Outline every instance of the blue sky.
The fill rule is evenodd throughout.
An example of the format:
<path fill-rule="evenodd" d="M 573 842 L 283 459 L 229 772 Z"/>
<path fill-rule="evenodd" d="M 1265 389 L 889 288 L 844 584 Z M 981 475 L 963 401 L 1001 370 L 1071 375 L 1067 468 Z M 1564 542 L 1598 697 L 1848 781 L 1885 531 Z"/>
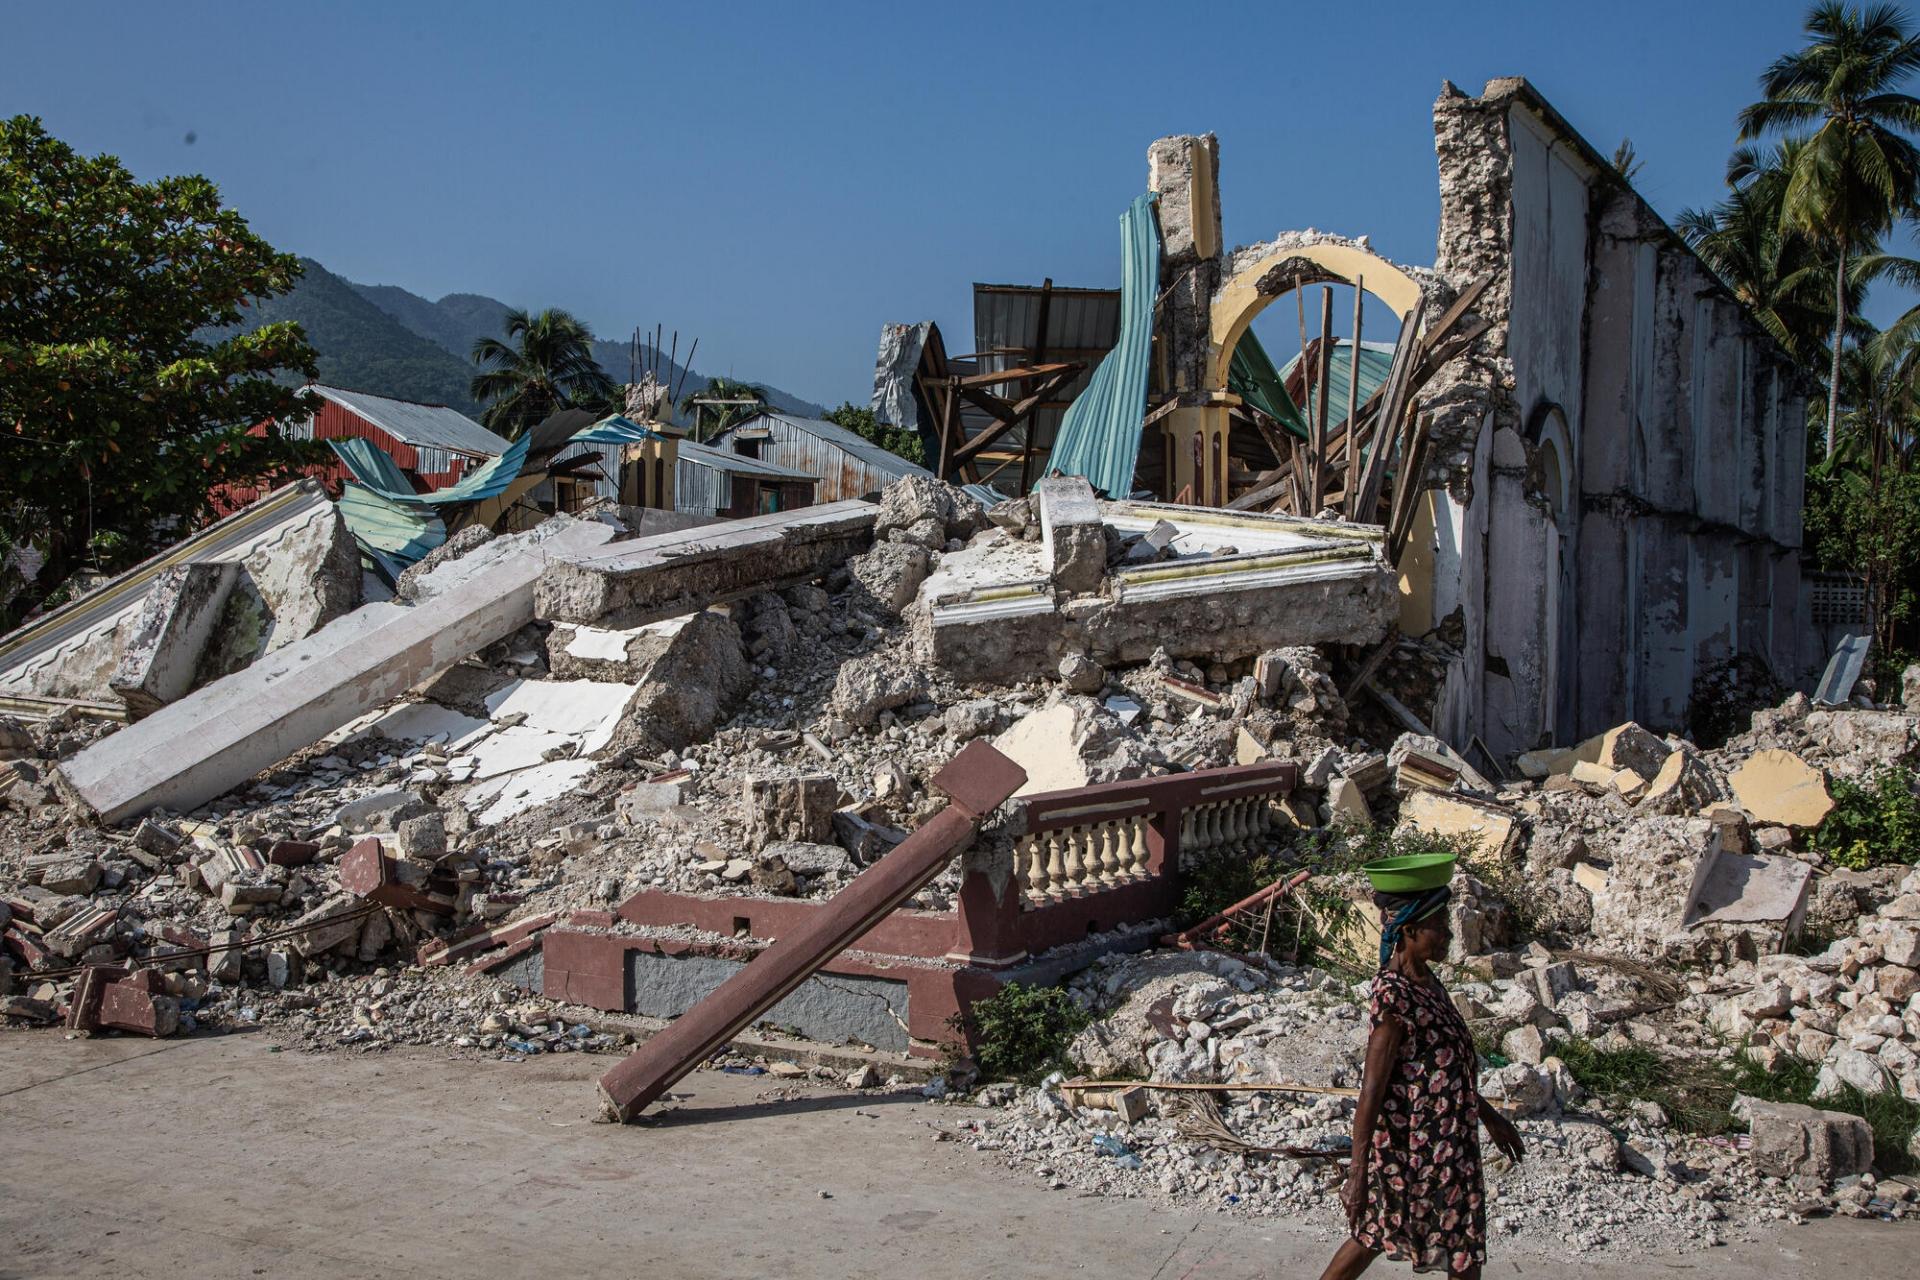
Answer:
<path fill-rule="evenodd" d="M 881 323 L 936 318 L 955 352 L 970 348 L 972 281 L 1117 285 L 1119 211 L 1145 184 L 1145 146 L 1158 135 L 1211 130 L 1220 136 L 1226 237 L 1239 245 L 1299 226 L 1372 237 L 1376 250 L 1413 264 L 1432 261 L 1438 209 L 1429 111 L 1444 79 L 1476 93 L 1490 76 L 1524 74 L 1604 153 L 1629 135 L 1645 163 L 1639 189 L 1665 215 L 1716 199 L 1736 117 L 1768 60 L 1797 43 L 1801 1 L 1556 3 L 970 4 L 943 11 L 907 4 L 606 4 L 384 3 L 118 4 L 8 3 L 0 59 L 0 114 L 30 112 L 83 151 L 116 153 L 139 175 L 203 171 L 276 247 L 313 256 L 351 280 L 398 284 L 430 297 L 463 290 L 576 311 L 607 337 L 660 323 L 700 339 L 699 368 L 767 381 L 819 402 L 866 401 Z M 1882 321 L 1904 302 L 1888 293 L 1868 307 Z"/>

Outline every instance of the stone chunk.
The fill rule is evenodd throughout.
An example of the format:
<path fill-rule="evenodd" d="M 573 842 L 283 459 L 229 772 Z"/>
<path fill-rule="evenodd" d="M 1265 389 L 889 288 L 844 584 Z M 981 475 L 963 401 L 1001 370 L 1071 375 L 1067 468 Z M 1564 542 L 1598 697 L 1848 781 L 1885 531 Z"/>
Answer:
<path fill-rule="evenodd" d="M 1332 779 L 1327 790 L 1327 801 L 1333 821 L 1338 822 L 1344 820 L 1364 826 L 1371 826 L 1373 821 L 1371 811 L 1359 785 L 1349 778 L 1343 776 Z M 1439 793 L 1423 792 L 1415 793 L 1419 796 L 1437 796 Z"/>
<path fill-rule="evenodd" d="M 684 780 L 656 782 L 641 782 L 620 794 L 615 801 L 616 812 L 622 822 L 632 825 L 657 816 L 682 804 L 687 799 L 688 785 Z"/>
<path fill-rule="evenodd" d="M 434 812 L 402 820 L 396 828 L 396 846 L 402 856 L 416 861 L 432 862 L 448 852 L 448 836 L 444 814 Z"/>
<path fill-rule="evenodd" d="M 288 928 L 302 931 L 292 934 L 289 945 L 303 957 L 318 955 L 358 935 L 362 926 L 357 914 L 364 904 L 343 894 L 334 896 L 297 919 Z M 237 940 L 237 935 L 230 931 L 224 936 L 215 934 L 215 942 Z M 237 957 L 238 950 L 229 953 Z"/>
<path fill-rule="evenodd" d="M 103 872 L 100 864 L 92 858 L 82 858 L 59 863 L 46 869 L 40 879 L 41 886 L 50 892 L 58 894 L 89 895 L 98 887 Z"/>
<path fill-rule="evenodd" d="M 1102 519 L 1091 485 L 1083 477 L 1065 476 L 1043 479 L 1037 487 L 1044 562 L 1057 589 L 1076 594 L 1096 592 L 1106 573 L 1106 542 Z"/>
<path fill-rule="evenodd" d="M 1742 1096 L 1736 1100 L 1734 1111 L 1748 1120 L 1752 1142 L 1750 1155 L 1757 1173 L 1790 1180 L 1801 1184 L 1824 1183 L 1871 1171 L 1874 1155 L 1872 1130 L 1861 1117 L 1790 1103 L 1774 1103 Z"/>
<path fill-rule="evenodd" d="M 121 698 L 134 718 L 142 717 L 186 695 L 191 689 L 204 652 L 217 626 L 241 567 L 237 562 L 180 564 L 162 570 L 156 575 L 133 625 L 119 664 L 108 680 L 109 688 Z"/>
<path fill-rule="evenodd" d="M 930 568 L 930 556 L 925 548 L 910 542 L 892 541 L 877 544 L 870 550 L 848 561 L 848 571 L 877 605 L 888 613 L 897 616 L 915 597 Z"/>
<path fill-rule="evenodd" d="M 1090 694 L 1099 692 L 1106 684 L 1106 672 L 1102 667 L 1082 654 L 1072 653 L 1062 659 L 1059 669 L 1061 681 L 1073 693 Z"/>
<path fill-rule="evenodd" d="M 927 685 L 925 674 L 916 668 L 900 666 L 884 655 L 874 654 L 843 663 L 839 669 L 831 699 L 832 707 L 850 723 L 859 728 L 873 728 L 881 713 L 919 700 L 926 695 Z"/>
<path fill-rule="evenodd" d="M 1792 752 L 1776 749 L 1759 750 L 1729 776 L 1729 782 L 1740 805 L 1757 821 L 1801 828 L 1817 827 L 1832 807 L 1823 773 Z"/>
<path fill-rule="evenodd" d="M 748 836 L 751 846 L 758 849 L 773 841 L 794 841 L 825 844 L 833 839 L 833 815 L 839 800 L 839 783 L 831 774 L 816 774 L 749 777 L 743 781 L 742 801 L 748 818 Z"/>

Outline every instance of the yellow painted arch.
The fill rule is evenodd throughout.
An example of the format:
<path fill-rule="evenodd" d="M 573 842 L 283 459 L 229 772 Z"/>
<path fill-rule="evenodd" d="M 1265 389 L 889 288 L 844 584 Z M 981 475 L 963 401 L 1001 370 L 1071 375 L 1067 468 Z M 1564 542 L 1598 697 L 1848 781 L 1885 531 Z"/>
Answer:
<path fill-rule="evenodd" d="M 1379 298 L 1399 319 L 1421 304 L 1423 294 L 1417 282 L 1395 265 L 1365 250 L 1332 242 L 1278 248 L 1232 276 L 1218 291 L 1210 309 L 1210 334 L 1209 387 L 1225 389 L 1233 351 L 1256 315 L 1278 295 L 1261 296 L 1257 283 L 1281 263 L 1300 258 L 1320 268 L 1318 279 L 1351 282 L 1363 278 L 1366 292 Z"/>

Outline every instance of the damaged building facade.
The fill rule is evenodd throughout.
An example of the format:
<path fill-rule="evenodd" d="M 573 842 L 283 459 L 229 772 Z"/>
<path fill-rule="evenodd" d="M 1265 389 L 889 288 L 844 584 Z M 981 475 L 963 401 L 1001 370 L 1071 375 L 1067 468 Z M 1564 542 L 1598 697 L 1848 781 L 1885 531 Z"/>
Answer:
<path fill-rule="evenodd" d="M 1696 684 L 1735 659 L 1759 661 L 1785 686 L 1809 686 L 1826 658 L 1826 642 L 1811 629 L 1800 560 L 1806 382 L 1742 306 L 1614 168 L 1523 79 L 1498 79 L 1477 99 L 1447 85 L 1434 110 L 1442 215 L 1432 268 L 1388 262 L 1361 240 L 1302 230 L 1231 250 L 1222 241 L 1218 143 L 1211 135 L 1163 137 L 1149 148 L 1148 196 L 1121 220 L 1125 277 L 1100 367 L 1062 418 L 1015 437 L 1010 406 L 982 394 L 987 377 L 1059 378 L 1041 339 L 1029 337 L 1013 373 L 972 374 L 929 356 L 928 327 L 889 326 L 883 335 L 875 410 L 920 426 L 944 478 L 1010 483 L 1062 472 L 1085 476 L 1106 496 L 1382 525 L 1399 585 L 1398 631 L 1444 657 L 1444 679 L 1417 713 L 1444 739 L 1501 767 L 1528 749 L 1576 742 L 1628 717 L 1669 730 L 1687 725 Z M 1280 299 L 1302 311 L 1303 355 L 1278 376 L 1250 326 Z M 1398 328 L 1395 344 L 1369 344 L 1367 370 L 1331 328 L 1333 287 L 1352 291 L 1354 321 Z M 1321 338 L 1309 340 L 1307 316 L 1317 310 Z"/>
<path fill-rule="evenodd" d="M 1806 384 L 1774 342 L 1617 171 L 1523 79 L 1500 79 L 1475 99 L 1448 85 L 1434 108 L 1442 212 L 1437 259 L 1431 272 L 1393 265 L 1357 243 L 1303 232 L 1228 254 L 1219 251 L 1218 150 L 1211 138 L 1164 138 L 1150 154 L 1164 240 L 1162 329 L 1174 406 L 1160 424 L 1169 491 L 1227 503 L 1232 358 L 1254 315 L 1276 298 L 1315 281 L 1355 283 L 1417 334 L 1456 322 L 1447 338 L 1475 335 L 1405 409 L 1421 454 L 1396 463 L 1421 467 L 1398 556 L 1401 633 L 1441 638 L 1454 651 L 1428 717 L 1436 732 L 1464 751 L 1476 738 L 1498 762 L 1539 746 L 1575 742 L 1627 717 L 1670 729 L 1687 724 L 1696 680 L 1734 658 L 1758 658 L 1786 685 L 1808 684 L 1826 658 L 1807 627 L 1800 560 Z"/>

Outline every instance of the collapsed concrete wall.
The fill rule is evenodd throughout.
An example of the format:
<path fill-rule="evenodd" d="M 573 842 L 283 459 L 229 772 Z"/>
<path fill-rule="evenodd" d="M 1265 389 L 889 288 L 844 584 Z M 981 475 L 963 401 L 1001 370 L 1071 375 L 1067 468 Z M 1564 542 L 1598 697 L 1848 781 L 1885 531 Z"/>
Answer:
<path fill-rule="evenodd" d="M 1475 309 L 1490 325 L 1474 353 L 1444 373 L 1423 396 L 1437 450 L 1426 507 L 1415 526 L 1402 628 L 1417 634 L 1457 617 L 1465 641 L 1440 699 L 1436 727 L 1458 744 L 1477 734 L 1497 756 L 1579 739 L 1627 716 L 1667 730 L 1686 725 L 1696 679 L 1734 656 L 1758 656 L 1787 682 L 1801 681 L 1823 656 L 1804 652 L 1797 624 L 1805 387 L 1780 350 L 1624 179 L 1522 79 L 1499 79 L 1475 99 L 1448 85 L 1433 110 L 1442 202 L 1437 267 L 1456 286 L 1487 278 Z"/>
<path fill-rule="evenodd" d="M 107 692 L 132 648 L 136 668 L 149 665 L 163 610 L 143 619 L 143 611 L 157 582 L 186 566 L 237 566 L 210 626 L 189 628 L 166 645 L 165 661 L 190 668 L 188 687 L 205 684 L 307 635 L 351 609 L 358 601 L 360 574 L 357 550 L 337 510 L 317 481 L 299 481 L 207 528 L 95 590 L 0 639 L 0 691 L 50 699 L 98 700 Z M 136 692 L 136 715 L 158 704 Z M 167 682 L 174 698 L 187 691 L 171 676 Z"/>

